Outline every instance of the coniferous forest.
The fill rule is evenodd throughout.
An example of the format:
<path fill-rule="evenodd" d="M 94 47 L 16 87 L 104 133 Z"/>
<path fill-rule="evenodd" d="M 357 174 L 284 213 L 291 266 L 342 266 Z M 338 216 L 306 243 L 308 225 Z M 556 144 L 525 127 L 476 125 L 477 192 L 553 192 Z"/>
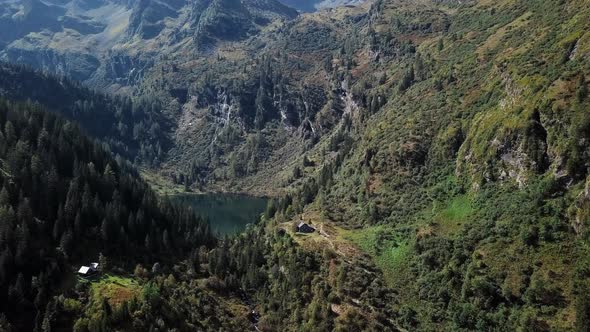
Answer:
<path fill-rule="evenodd" d="M 0 0 L 0 332 L 118 332 L 261 331 L 590 331 L 590 7 L 587 0 L 174 0 Z"/>
<path fill-rule="evenodd" d="M 5 97 L 17 101 L 31 101 L 41 104 L 47 109 L 62 115 L 67 119 L 74 120 L 91 136 L 100 139 L 104 147 L 114 154 L 139 164 L 156 165 L 161 161 L 163 150 L 170 144 L 161 132 L 169 125 L 162 113 L 161 106 L 157 100 L 146 96 L 133 100 L 128 96 L 109 96 L 88 88 L 81 84 L 66 77 L 61 77 L 37 71 L 27 66 L 0 63 L 0 90 Z"/>
<path fill-rule="evenodd" d="M 55 297 L 74 280 L 73 265 L 90 260 L 101 260 L 102 265 L 133 268 L 132 264 L 150 265 L 156 262 L 164 262 L 171 257 L 184 257 L 200 247 L 212 247 L 216 241 L 209 232 L 209 225 L 192 212 L 159 199 L 140 178 L 131 165 L 118 163 L 97 143 L 83 135 L 77 125 L 44 111 L 35 105 L 1 100 L 0 105 L 1 138 L 0 155 L 2 188 L 0 192 L 1 240 L 0 281 L 3 301 L 1 310 L 14 325 L 15 331 L 37 329 L 56 320 L 64 320 L 68 315 L 63 310 L 64 303 L 57 303 Z M 93 320 L 89 324 L 99 324 Z"/>

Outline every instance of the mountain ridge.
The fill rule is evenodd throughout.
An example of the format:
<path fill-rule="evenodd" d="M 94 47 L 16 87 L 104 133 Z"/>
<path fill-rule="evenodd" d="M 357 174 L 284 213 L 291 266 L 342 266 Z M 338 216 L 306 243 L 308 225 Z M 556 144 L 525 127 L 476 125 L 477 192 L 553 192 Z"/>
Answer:
<path fill-rule="evenodd" d="M 590 314 L 588 244 L 590 129 L 588 87 L 590 44 L 590 10 L 584 1 L 419 1 L 382 0 L 353 7 L 344 6 L 260 25 L 236 2 L 215 2 L 232 8 L 208 7 L 214 19 L 200 21 L 205 26 L 229 20 L 248 30 L 253 26 L 259 30 L 236 40 L 207 36 L 205 50 L 199 49 L 199 38 L 192 35 L 171 46 L 163 40 L 132 37 L 132 44 L 170 46 L 129 86 L 135 97 L 150 96 L 162 105 L 158 111 L 171 125 L 159 132 L 171 142 L 149 170 L 189 190 L 246 192 L 274 196 L 259 223 L 234 238 L 222 239 L 217 247 L 199 257 L 208 267 L 195 269 L 208 279 L 208 289 L 237 294 L 243 292 L 256 303 L 260 329 L 313 330 L 587 330 Z M 313 235 L 298 234 L 292 227 L 303 220 L 318 228 Z"/>

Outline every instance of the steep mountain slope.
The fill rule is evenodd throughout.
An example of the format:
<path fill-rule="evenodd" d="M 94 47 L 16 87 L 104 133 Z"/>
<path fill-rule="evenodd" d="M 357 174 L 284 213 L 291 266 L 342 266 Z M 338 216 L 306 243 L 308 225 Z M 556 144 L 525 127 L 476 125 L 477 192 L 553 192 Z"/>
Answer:
<path fill-rule="evenodd" d="M 19 331 L 44 330 L 63 327 L 71 329 L 84 296 L 91 296 L 81 283 L 75 290 L 76 280 L 72 270 L 77 271 L 76 265 L 100 258 L 103 272 L 109 271 L 108 265 L 131 269 L 130 264 L 152 264 L 159 261 L 162 267 L 170 266 L 199 246 L 212 246 L 216 241 L 209 232 L 209 225 L 188 210 L 180 208 L 156 196 L 130 165 L 116 162 L 100 145 L 88 139 L 72 124 L 28 104 L 13 103 L 0 100 L 0 290 L 3 301 L 0 305 L 0 328 L 7 332 L 9 324 Z M 64 297 L 74 297 L 78 310 L 64 303 Z M 100 316 L 91 320 L 105 319 Z"/>
<path fill-rule="evenodd" d="M 330 8 L 334 8 L 342 6 L 355 6 L 361 4 L 366 1 L 360 0 L 281 0 L 286 5 L 296 9 L 302 12 L 314 12 L 323 9 Z"/>
<path fill-rule="evenodd" d="M 131 2 L 54 3 L 54 7 L 62 10 L 61 14 L 94 21 L 102 27 L 100 32 L 87 33 L 64 26 L 53 28 L 46 26 L 9 42 L 2 55 L 6 61 L 30 64 L 34 67 L 66 75 L 106 90 L 158 98 L 163 101 L 161 113 L 167 120 L 158 120 L 161 134 L 152 134 L 145 151 L 132 154 L 132 158 L 141 155 L 136 161 L 153 165 L 165 161 L 163 174 L 170 178 L 186 178 L 193 187 L 240 190 L 270 194 L 274 191 L 259 182 L 270 174 L 281 174 L 270 179 L 278 189 L 287 186 L 288 171 L 276 172 L 292 161 L 287 155 L 299 153 L 309 139 L 316 140 L 322 132 L 328 132 L 341 111 L 324 110 L 321 123 L 315 123 L 316 116 L 329 102 L 332 86 L 342 84 L 311 71 L 324 68 L 327 58 L 342 45 L 347 34 L 357 27 L 350 26 L 351 20 L 362 19 L 364 9 L 346 8 L 333 19 L 330 12 L 297 20 L 292 24 L 284 22 L 297 16 L 295 11 L 273 1 L 209 1 L 176 2 L 166 5 L 156 1 Z M 268 55 L 267 49 L 284 47 L 299 58 L 299 63 L 289 63 L 293 58 Z M 115 124 L 120 128 L 136 128 L 138 119 L 126 117 Z M 187 127 L 194 112 L 205 118 L 194 128 Z M 280 77 L 285 68 L 293 69 L 299 77 Z M 253 131 L 268 126 L 270 131 L 268 135 L 259 135 Z M 14 16 L 4 16 L 5 23 L 19 25 Z M 305 54 L 312 50 L 324 60 L 319 62 Z M 217 109 L 212 116 L 203 111 L 210 107 Z M 248 63 L 258 56 L 263 58 L 262 63 Z M 295 83 L 300 77 L 312 84 Z M 229 91 L 227 84 L 233 80 L 237 83 Z M 276 120 L 285 123 L 285 127 L 277 124 Z"/>
<path fill-rule="evenodd" d="M 589 8 L 583 1 L 533 1 L 416 3 L 401 1 L 379 1 L 368 11 L 348 8 L 301 17 L 265 39 L 259 51 L 243 48 L 260 55 L 257 60 L 220 46 L 217 58 L 183 63 L 179 60 L 174 71 L 156 76 L 161 84 L 189 82 L 189 107 L 183 108 L 176 146 L 171 155 L 199 157 L 199 151 L 207 151 L 191 169 L 232 189 L 283 186 L 300 188 L 281 198 L 273 226 L 284 230 L 302 214 L 324 227 L 325 235 L 313 238 L 292 234 L 297 245 L 317 253 L 317 247 L 336 246 L 335 259 L 322 261 L 325 267 L 335 264 L 345 269 L 367 264 L 362 258 L 337 248 L 353 245 L 368 254 L 399 301 L 381 304 L 382 308 L 393 307 L 398 326 L 423 330 L 563 330 L 587 328 L 587 183 L 588 101 Z M 324 275 L 326 293 L 348 294 L 350 290 Z M 262 320 L 295 310 L 296 306 L 267 307 Z M 356 302 L 323 299 L 316 301 L 354 307 Z M 334 307 L 321 321 L 343 314 Z M 313 325 L 313 313 L 303 319 Z M 203 131 L 213 123 L 218 130 Z M 147 85 L 156 80 L 148 76 Z"/>
<path fill-rule="evenodd" d="M 274 0 L 235 2 L 239 7 L 217 1 L 169 1 L 147 0 L 125 1 L 112 0 L 106 1 L 52 1 L 28 0 L 23 3 L 10 0 L 2 0 L 3 13 L 0 17 L 1 60 L 28 65 L 86 82 L 96 87 L 109 88 L 115 91 L 138 82 L 145 71 L 154 64 L 154 60 L 187 47 L 199 51 L 206 51 L 217 41 L 240 39 L 264 27 L 273 19 L 291 19 L 298 13 Z M 228 29 L 223 33 L 216 35 L 222 29 Z"/>
<path fill-rule="evenodd" d="M 165 54 L 133 81 L 135 93 L 159 99 L 170 122 L 171 147 L 159 172 L 171 178 L 181 178 L 194 188 L 253 192 L 277 195 L 261 223 L 242 235 L 226 241 L 206 255 L 208 276 L 217 289 L 246 294 L 258 306 L 261 329 L 488 330 L 587 330 L 590 319 L 588 243 L 589 180 L 588 77 L 590 69 L 590 8 L 583 0 L 427 1 L 382 0 L 356 8 L 340 8 L 300 16 L 288 22 L 256 23 L 245 3 L 226 1 L 197 3 L 191 26 L 201 32 L 163 50 Z M 295 233 L 291 226 L 302 218 L 316 226 L 319 231 L 310 236 Z M 257 33 L 235 39 L 217 25 L 230 23 L 242 32 L 256 26 Z M 158 36 L 150 43 L 134 34 L 128 45 L 162 45 Z"/>
<path fill-rule="evenodd" d="M 350 287 L 350 294 L 330 295 L 320 277 L 335 274 L 321 263 L 331 253 L 311 252 L 295 247 L 291 237 L 270 227 L 267 231 L 252 228 L 246 235 L 224 240 L 216 246 L 206 224 L 191 211 L 156 197 L 128 163 L 115 161 L 101 145 L 86 138 L 73 124 L 39 109 L 38 106 L 0 100 L 0 291 L 5 299 L 0 306 L 0 327 L 2 331 L 72 330 L 76 331 L 217 330 L 241 330 L 296 326 L 303 317 L 313 313 L 317 323 L 309 323 L 310 328 L 326 329 L 334 324 L 324 303 L 329 298 L 350 302 L 358 295 L 369 298 L 375 291 L 390 299 L 392 295 L 377 281 L 371 282 L 368 290 L 359 289 L 367 283 Z M 371 314 L 370 318 L 352 313 L 335 323 L 339 328 L 367 327 L 392 330 L 394 323 L 376 303 L 386 298 L 375 297 L 370 304 L 359 304 L 359 310 Z M 93 278 L 76 278 L 77 267 L 98 258 L 101 273 Z M 270 299 L 266 286 L 271 280 L 274 284 L 271 301 L 266 302 L 263 310 L 275 310 L 278 315 L 260 322 L 257 311 L 264 298 Z M 284 294 L 289 291 L 295 313 L 292 317 L 284 308 Z M 354 268 L 349 273 L 359 273 Z"/>
<path fill-rule="evenodd" d="M 162 173 L 174 177 L 174 173 L 183 173 L 190 184 L 221 190 L 240 190 L 270 194 L 290 184 L 292 156 L 300 155 L 307 148 L 312 146 L 324 135 L 331 132 L 343 114 L 357 107 L 346 85 L 343 72 L 331 71 L 330 64 L 335 53 L 351 52 L 349 39 L 362 38 L 352 23 L 354 19 L 361 24 L 367 20 L 364 8 L 342 8 L 337 11 L 301 17 L 285 25 L 274 26 L 244 41 L 220 43 L 211 56 L 187 57 L 181 55 L 160 63 L 147 73 L 138 89 L 140 94 L 156 96 L 177 111 L 173 119 L 176 123 L 173 133 L 174 147 L 170 150 Z M 339 19 L 331 18 L 335 13 Z"/>
<path fill-rule="evenodd" d="M 588 170 L 586 150 L 589 102 L 587 95 L 588 56 L 589 7 L 582 1 L 535 1 L 473 2 L 466 5 L 379 1 L 371 9 L 364 40 L 353 49 L 351 68 L 334 67 L 347 73 L 349 87 L 359 107 L 343 118 L 335 130 L 302 157 L 293 178 L 302 177 L 300 189 L 287 197 L 277 221 L 296 220 L 302 212 L 315 223 L 335 228 L 328 236 L 335 239 L 342 237 L 366 251 L 384 274 L 385 282 L 397 292 L 396 319 L 403 328 L 425 330 L 586 330 L 588 313 L 587 275 L 586 195 Z M 328 243 L 326 239 L 306 238 L 302 243 Z M 333 63 L 346 63 L 342 56 L 335 56 Z"/>
<path fill-rule="evenodd" d="M 163 158 L 163 149 L 167 149 L 170 143 L 165 134 L 167 121 L 159 101 L 148 97 L 133 98 L 127 97 L 113 97 L 94 91 L 83 86 L 79 83 L 62 77 L 58 78 L 50 75 L 41 73 L 22 66 L 0 63 L 0 95 L 10 99 L 23 102 L 28 101 L 39 103 L 49 110 L 59 114 L 70 120 L 76 120 L 89 135 L 100 140 L 104 147 L 114 154 L 129 160 L 155 165 Z"/>

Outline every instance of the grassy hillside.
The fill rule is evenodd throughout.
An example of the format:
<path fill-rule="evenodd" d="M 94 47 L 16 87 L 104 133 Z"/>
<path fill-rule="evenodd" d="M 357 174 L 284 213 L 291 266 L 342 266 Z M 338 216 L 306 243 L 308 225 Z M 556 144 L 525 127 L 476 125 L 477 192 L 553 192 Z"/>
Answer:
<path fill-rule="evenodd" d="M 358 107 L 350 107 L 338 116 L 333 128 L 291 163 L 290 185 L 298 188 L 278 201 L 278 225 L 297 220 L 302 212 L 314 223 L 332 227 L 327 236 L 297 238 L 297 245 L 309 251 L 319 251 L 316 242 L 336 245 L 337 264 L 363 266 L 367 255 L 397 299 L 382 306 L 393 306 L 397 325 L 412 330 L 586 330 L 588 313 L 586 253 L 588 149 L 587 121 L 590 104 L 587 96 L 588 54 L 588 9 L 582 1 L 474 1 L 466 4 L 390 1 L 379 1 L 372 6 L 365 21 L 361 20 L 342 43 L 351 46 L 339 54 L 332 53 L 331 72 L 349 87 L 342 92 L 344 102 L 348 90 Z M 351 245 L 361 252 L 337 250 Z M 328 282 L 330 289 L 339 290 L 338 285 Z"/>
<path fill-rule="evenodd" d="M 171 160 L 163 165 L 163 175 L 188 174 L 189 182 L 204 188 L 227 188 L 275 194 L 283 188 L 271 211 L 279 211 L 267 227 L 280 232 L 302 216 L 323 227 L 324 235 L 300 236 L 287 231 L 295 246 L 311 254 L 329 251 L 318 263 L 325 269 L 354 269 L 349 279 L 354 285 L 366 271 L 376 272 L 377 288 L 395 293 L 395 301 L 375 304 L 350 290 L 352 284 L 342 284 L 322 272 L 317 272 L 329 297 L 313 301 L 330 304 L 330 312 L 321 315 L 330 324 L 345 317 L 339 306 L 362 306 L 355 314 L 367 318 L 373 310 L 392 313 L 393 322 L 379 321 L 384 327 L 426 330 L 585 330 L 588 313 L 586 258 L 588 147 L 588 29 L 588 9 L 582 1 L 418 2 L 383 0 L 363 8 L 346 8 L 304 15 L 284 27 L 250 38 L 247 43 L 221 45 L 213 57 L 186 62 L 176 58 L 176 74 L 150 74 L 141 89 L 156 91 L 156 85 L 189 84 L 190 103 L 184 105 Z M 273 319 L 298 305 L 263 310 L 263 319 Z M 280 280 L 264 280 L 264 286 L 283 285 Z M 296 327 L 285 319 L 269 325 Z M 314 313 L 306 313 L 302 319 L 313 323 Z M 272 259 L 261 266 L 271 272 Z M 284 242 L 267 234 L 268 241 Z"/>

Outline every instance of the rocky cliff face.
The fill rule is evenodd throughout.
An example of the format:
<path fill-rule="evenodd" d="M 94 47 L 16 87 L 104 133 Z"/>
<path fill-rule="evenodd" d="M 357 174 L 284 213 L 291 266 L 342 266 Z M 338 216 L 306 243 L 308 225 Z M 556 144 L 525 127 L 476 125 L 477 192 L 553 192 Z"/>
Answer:
<path fill-rule="evenodd" d="M 84 81 L 98 87 L 113 86 L 134 86 L 140 81 L 144 73 L 153 62 L 154 56 L 164 56 L 178 52 L 179 48 L 198 50 L 199 48 L 210 49 L 220 42 L 245 38 L 276 19 L 290 19 L 298 15 L 295 11 L 273 0 L 251 0 L 243 1 L 217 0 L 213 1 L 187 0 L 162 1 L 158 0 L 92 0 L 50 1 L 28 0 L 23 3 L 4 0 L 0 22 L 0 60 L 24 64 Z"/>
<path fill-rule="evenodd" d="M 98 76 L 99 78 L 103 78 L 107 81 L 126 86 L 133 86 L 141 81 L 145 73 L 153 64 L 153 60 L 131 56 L 125 53 L 111 53 L 109 57 L 109 61 L 105 62 L 101 68 L 102 72 Z"/>
<path fill-rule="evenodd" d="M 486 129 L 495 113 L 491 112 L 476 121 L 459 152 L 457 167 L 457 174 L 471 179 L 473 188 L 477 189 L 485 182 L 513 180 L 521 187 L 525 187 L 530 176 L 544 173 L 554 161 L 548 155 L 547 132 L 541 123 L 538 111 L 528 115 L 529 119 L 518 124 L 518 128 Z M 520 116 L 527 116 L 527 111 L 521 110 Z M 485 133 L 489 130 L 493 130 L 489 136 Z"/>
<path fill-rule="evenodd" d="M 28 44 L 27 47 L 18 47 L 18 44 L 13 44 L 13 47 L 7 48 L 3 54 L 3 60 L 10 62 L 24 64 L 45 71 L 54 73 L 61 75 L 68 76 L 76 80 L 83 81 L 89 80 L 96 72 L 100 65 L 99 59 L 89 54 L 83 54 L 71 52 L 60 52 L 54 49 L 33 46 Z"/>
<path fill-rule="evenodd" d="M 128 33 L 132 36 L 136 35 L 144 39 L 150 39 L 159 35 L 164 29 L 166 25 L 165 20 L 172 20 L 177 19 L 180 14 L 179 12 L 186 4 L 186 0 L 163 1 L 153 0 L 138 0 L 133 6 L 128 28 Z"/>
<path fill-rule="evenodd" d="M 171 169 L 188 169 L 198 160 L 207 160 L 221 149 L 225 149 L 210 166 L 231 161 L 229 151 L 242 153 L 241 140 L 248 136 L 252 128 L 265 126 L 268 121 L 281 118 L 284 127 L 293 132 L 305 119 L 310 123 L 326 101 L 316 102 L 316 97 L 326 95 L 325 90 L 311 87 L 302 89 L 279 89 L 278 81 L 264 85 L 264 109 L 256 107 L 258 87 L 257 79 L 240 80 L 245 87 L 229 87 L 220 81 L 205 89 L 196 82 L 191 82 L 195 75 L 200 79 L 207 76 L 211 69 L 204 63 L 216 57 L 211 55 L 219 49 L 239 49 L 243 46 L 255 53 L 268 37 L 279 31 L 287 22 L 298 16 L 297 12 L 275 0 L 179 0 L 171 1 L 149 0 L 97 0 L 49 1 L 30 0 L 25 5 L 9 0 L 0 0 L 6 4 L 0 17 L 0 27 L 12 27 L 0 30 L 0 60 L 22 64 L 75 79 L 99 90 L 123 94 L 133 94 L 161 98 L 165 105 L 162 114 L 170 123 L 161 126 L 167 130 L 159 134 L 175 137 L 175 145 L 164 162 L 169 163 Z M 266 159 L 251 150 L 252 160 L 259 162 Z M 239 72 L 238 64 L 218 69 Z M 256 38 L 258 33 L 267 29 L 266 37 Z M 137 128 L 137 123 L 129 123 L 128 128 Z M 248 169 L 253 173 L 257 167 L 252 166 Z M 226 176 L 217 174 L 213 178 Z"/>

